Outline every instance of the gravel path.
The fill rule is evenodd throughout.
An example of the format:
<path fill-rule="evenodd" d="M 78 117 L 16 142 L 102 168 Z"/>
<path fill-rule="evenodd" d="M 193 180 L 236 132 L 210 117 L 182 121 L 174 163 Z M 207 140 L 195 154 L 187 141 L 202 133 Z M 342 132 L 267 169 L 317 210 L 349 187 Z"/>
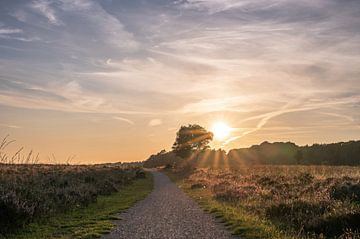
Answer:
<path fill-rule="evenodd" d="M 109 234 L 102 237 L 105 239 L 126 238 L 137 239 L 144 238 L 148 239 L 152 238 L 157 239 L 189 238 L 203 239 L 201 238 L 226 239 L 233 238 L 229 232 L 209 214 L 203 212 L 201 208 L 172 182 L 171 182 L 167 176 L 159 172 L 153 172 L 155 185 L 153 192 L 149 194 L 147 198 L 141 201 L 131 208 L 125 213 L 121 214 L 122 220 L 116 222 L 116 228 Z"/>

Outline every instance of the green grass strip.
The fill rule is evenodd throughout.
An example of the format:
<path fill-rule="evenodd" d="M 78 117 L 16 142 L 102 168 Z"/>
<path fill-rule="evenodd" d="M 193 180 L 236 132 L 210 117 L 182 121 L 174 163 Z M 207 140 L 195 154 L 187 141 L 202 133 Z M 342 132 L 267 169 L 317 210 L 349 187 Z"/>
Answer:
<path fill-rule="evenodd" d="M 62 239 L 68 238 L 87 239 L 100 237 L 103 234 L 109 233 L 114 227 L 113 220 L 122 220 L 116 215 L 130 207 L 140 200 L 144 199 L 153 189 L 153 178 L 151 173 L 147 173 L 145 179 L 141 179 L 135 180 L 132 184 L 122 188 L 119 192 L 106 196 L 102 196 L 98 197 L 97 202 L 89 205 L 87 208 L 75 209 L 63 214 L 59 214 L 46 219 L 41 222 L 33 223 L 28 225 L 17 234 L 5 237 L 7 238 L 12 239 L 14 238 L 19 239 L 63 238 Z"/>

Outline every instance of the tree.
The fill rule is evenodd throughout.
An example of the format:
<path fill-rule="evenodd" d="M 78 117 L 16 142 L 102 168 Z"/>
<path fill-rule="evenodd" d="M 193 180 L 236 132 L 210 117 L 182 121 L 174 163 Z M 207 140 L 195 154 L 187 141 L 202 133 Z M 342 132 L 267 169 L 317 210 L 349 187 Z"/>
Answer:
<path fill-rule="evenodd" d="M 173 150 L 176 155 L 185 158 L 191 155 L 195 151 L 199 151 L 208 148 L 208 144 L 213 138 L 213 133 L 209 132 L 204 128 L 199 125 L 195 124 L 190 124 L 187 126 L 181 126 L 177 133 L 175 142 L 172 147 Z"/>
<path fill-rule="evenodd" d="M 303 159 L 303 154 L 301 150 L 297 150 L 296 154 L 295 155 L 295 159 L 297 163 L 297 164 L 301 164 Z"/>

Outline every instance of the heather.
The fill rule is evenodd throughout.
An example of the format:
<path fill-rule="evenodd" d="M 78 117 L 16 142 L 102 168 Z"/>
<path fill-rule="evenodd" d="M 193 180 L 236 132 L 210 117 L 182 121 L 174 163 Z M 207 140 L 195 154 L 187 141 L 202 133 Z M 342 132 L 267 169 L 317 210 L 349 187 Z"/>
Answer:
<path fill-rule="evenodd" d="M 188 188 L 193 191 L 209 191 L 212 198 L 219 202 L 243 209 L 248 213 L 264 219 L 286 234 L 297 237 L 358 238 L 360 225 L 360 171 L 357 167 L 329 166 L 255 166 L 253 167 L 245 167 L 241 170 L 231 170 L 196 169 L 184 179 Z"/>
<path fill-rule="evenodd" d="M 31 222 L 37 221 L 57 213 L 61 213 L 78 208 L 83 208 L 96 201 L 99 196 L 104 195 L 109 195 L 121 191 L 123 187 L 132 183 L 135 179 L 145 177 L 144 172 L 139 168 L 120 165 L 102 165 L 86 166 L 56 165 L 46 165 L 36 164 L 28 165 L 8 164 L 0 164 L 0 234 L 8 233 L 23 227 Z"/>

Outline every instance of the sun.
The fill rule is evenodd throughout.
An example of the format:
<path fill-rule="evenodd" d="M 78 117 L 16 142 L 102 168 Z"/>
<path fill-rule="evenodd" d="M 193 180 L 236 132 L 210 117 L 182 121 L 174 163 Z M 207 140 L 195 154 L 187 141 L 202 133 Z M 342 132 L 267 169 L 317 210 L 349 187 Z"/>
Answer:
<path fill-rule="evenodd" d="M 231 131 L 231 127 L 229 127 L 226 123 L 222 122 L 217 122 L 215 123 L 214 123 L 211 129 L 211 131 L 214 135 L 215 139 L 219 140 L 223 140 L 227 138 L 229 135 Z"/>

